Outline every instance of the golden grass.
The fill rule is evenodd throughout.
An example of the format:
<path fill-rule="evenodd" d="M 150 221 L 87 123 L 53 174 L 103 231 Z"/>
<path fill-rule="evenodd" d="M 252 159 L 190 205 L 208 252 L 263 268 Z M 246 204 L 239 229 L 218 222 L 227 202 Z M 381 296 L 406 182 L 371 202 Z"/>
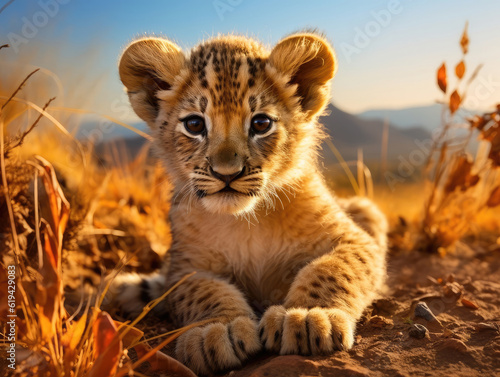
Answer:
<path fill-rule="evenodd" d="M 63 263 L 63 244 L 69 235 L 67 226 L 71 220 L 72 209 L 57 176 L 69 178 L 67 183 L 77 194 L 86 191 L 92 195 L 85 216 L 76 219 L 86 232 L 84 236 L 97 238 L 103 234 L 106 218 L 100 211 L 117 214 L 121 207 L 127 208 L 129 212 L 120 214 L 148 234 L 152 244 L 160 242 L 149 235 L 155 232 L 168 235 L 161 242 L 169 242 L 166 215 L 168 208 L 168 194 L 158 167 L 146 169 L 146 151 L 131 163 L 105 170 L 100 168 L 93 159 L 89 148 L 84 154 L 79 142 L 64 129 L 62 133 L 70 142 L 71 148 L 63 148 L 63 143 L 53 135 L 31 139 L 30 135 L 43 115 L 59 129 L 63 125 L 47 112 L 51 100 L 42 109 L 30 101 L 17 98 L 18 94 L 37 71 L 33 71 L 10 95 L 0 95 L 0 124 L 2 128 L 0 135 L 0 156 L 2 191 L 0 195 L 0 211 L 8 213 L 7 222 L 1 222 L 2 233 L 11 235 L 1 246 L 7 248 L 0 262 L 0 285 L 2 292 L 7 291 L 7 265 L 15 265 L 17 270 L 16 293 L 17 332 L 16 337 L 16 376 L 122 376 L 140 373 L 133 371 L 148 360 L 151 371 L 174 372 L 184 376 L 195 376 L 190 370 L 159 350 L 190 328 L 201 323 L 169 332 L 167 337 L 154 348 L 148 345 L 149 339 L 144 339 L 144 333 L 136 327 L 146 314 L 189 276 L 185 277 L 161 297 L 147 305 L 139 317 L 131 323 L 121 323 L 113 320 L 109 314 L 99 309 L 110 281 L 125 265 L 118 265 L 95 294 L 96 300 L 81 306 L 70 316 L 65 306 Z M 40 114 L 26 130 L 8 130 L 11 123 L 29 109 L 34 109 Z M 0 316 L 4 329 L 8 306 L 3 300 L 0 304 Z M 139 358 L 133 362 L 127 354 L 132 347 Z M 29 229 L 24 233 L 19 233 L 20 221 Z M 38 257 L 33 259 L 27 256 L 34 248 Z M 24 184 L 27 180 L 33 182 L 33 192 Z M 125 206 L 119 204 L 125 199 L 136 204 Z M 6 332 L 2 330 L 2 343 L 7 343 Z M 35 244 L 26 241 L 33 232 Z M 49 161 L 56 161 L 58 175 Z M 142 207 L 141 214 L 131 209 Z M 143 176 L 149 169 L 149 180 Z M 25 180 L 16 179 L 24 174 Z M 28 148 L 25 142 L 30 137 Z M 78 157 L 74 162 L 75 151 Z"/>

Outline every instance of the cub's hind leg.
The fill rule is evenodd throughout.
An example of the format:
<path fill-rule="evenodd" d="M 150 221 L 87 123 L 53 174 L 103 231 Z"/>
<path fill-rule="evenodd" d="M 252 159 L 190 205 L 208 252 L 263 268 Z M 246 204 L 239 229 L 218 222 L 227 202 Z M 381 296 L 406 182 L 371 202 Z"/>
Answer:
<path fill-rule="evenodd" d="M 363 197 L 352 197 L 348 198 L 337 199 L 340 206 L 351 218 L 354 222 L 374 238 L 379 245 L 385 246 L 387 241 L 388 224 L 386 217 L 374 203 L 370 199 Z"/>

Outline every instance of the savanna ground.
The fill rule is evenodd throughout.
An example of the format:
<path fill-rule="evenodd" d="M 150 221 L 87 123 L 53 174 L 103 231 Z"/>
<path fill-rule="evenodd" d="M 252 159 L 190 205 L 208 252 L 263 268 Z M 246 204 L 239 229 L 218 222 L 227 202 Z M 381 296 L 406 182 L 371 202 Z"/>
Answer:
<path fill-rule="evenodd" d="M 76 139 L 63 128 L 70 116 L 79 110 L 53 107 L 47 97 L 37 105 L 30 95 L 35 89 L 31 84 L 36 72 L 24 81 L 22 76 L 14 86 L 0 88 L 0 124 L 2 128 L 0 144 L 0 248 L 1 330 L 6 351 L 10 349 L 12 330 L 5 319 L 11 308 L 17 314 L 15 332 L 16 371 L 10 370 L 7 352 L 1 354 L 0 369 L 8 375 L 57 376 L 194 375 L 170 357 L 174 340 L 184 329 L 175 329 L 168 323 L 146 314 L 155 301 L 135 320 L 129 321 L 107 307 L 107 312 L 99 309 L 109 281 L 119 272 L 131 271 L 146 273 L 156 270 L 167 252 L 170 242 L 168 215 L 170 191 L 161 167 L 149 156 L 147 147 L 132 159 L 120 145 L 110 145 L 97 155 L 90 143 Z M 443 93 L 443 127 L 428 156 L 429 162 L 415 171 L 414 176 L 388 186 L 398 170 L 384 170 L 385 162 L 370 172 L 360 159 L 352 171 L 340 157 L 338 166 L 326 170 L 327 179 L 339 196 L 356 194 L 371 196 L 386 213 L 391 224 L 387 288 L 367 311 L 358 325 L 356 343 L 352 350 L 322 357 L 284 356 L 261 354 L 240 370 L 228 372 L 228 376 L 402 376 L 424 375 L 492 376 L 500 373 L 500 164 L 500 106 L 488 113 L 460 120 L 460 106 L 466 94 L 465 61 L 461 60 L 448 78 L 445 64 L 438 69 L 437 82 Z M 469 42 L 465 31 L 460 44 L 465 59 Z M 9 279 L 9 266 L 16 266 L 16 279 Z M 7 294 L 13 280 L 16 288 L 13 298 Z M 448 83 L 453 77 L 457 87 L 450 91 Z"/>

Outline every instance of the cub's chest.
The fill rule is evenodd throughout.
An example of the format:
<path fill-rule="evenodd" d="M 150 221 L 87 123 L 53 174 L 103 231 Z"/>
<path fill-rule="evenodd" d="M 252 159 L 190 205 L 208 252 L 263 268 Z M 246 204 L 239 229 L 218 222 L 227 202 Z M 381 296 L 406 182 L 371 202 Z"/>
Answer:
<path fill-rule="evenodd" d="M 290 222 L 274 218 L 266 218 L 255 224 L 250 224 L 246 221 L 231 218 L 226 221 L 208 221 L 196 224 L 193 222 L 181 228 L 177 227 L 177 232 L 173 234 L 176 242 L 181 243 L 183 249 L 199 255 L 199 260 L 212 259 L 209 267 L 211 271 L 217 270 L 234 273 L 240 273 L 244 270 L 251 271 L 254 278 L 258 279 L 264 272 L 274 265 L 300 264 L 332 250 L 332 241 L 329 233 L 318 223 Z"/>

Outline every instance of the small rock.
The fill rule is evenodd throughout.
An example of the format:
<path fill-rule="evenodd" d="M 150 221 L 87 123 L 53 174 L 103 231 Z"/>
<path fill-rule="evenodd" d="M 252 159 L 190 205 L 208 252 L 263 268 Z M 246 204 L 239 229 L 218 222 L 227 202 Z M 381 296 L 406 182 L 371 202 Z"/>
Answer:
<path fill-rule="evenodd" d="M 428 321 L 432 321 L 436 320 L 437 322 L 437 319 L 428 306 L 425 302 L 421 301 L 416 304 L 414 311 L 414 316 L 423 318 Z"/>
<path fill-rule="evenodd" d="M 445 296 L 448 297 L 456 299 L 454 300 L 459 300 L 462 295 L 463 291 L 463 286 L 457 283 L 458 282 L 455 282 L 451 283 L 446 283 L 443 287 L 443 291 Z"/>
<path fill-rule="evenodd" d="M 392 319 L 387 318 L 380 316 L 374 316 L 372 317 L 371 317 L 368 323 L 371 327 L 378 328 L 390 327 L 394 326 L 394 323 Z"/>
<path fill-rule="evenodd" d="M 428 335 L 428 331 L 426 327 L 420 324 L 413 324 L 410 329 L 409 331 L 409 335 L 412 337 L 419 339 L 423 339 L 424 338 Z"/>
<path fill-rule="evenodd" d="M 453 273 L 452 273 L 447 276 L 447 280 L 449 283 L 453 283 L 455 281 L 455 277 Z"/>
<path fill-rule="evenodd" d="M 438 349 L 445 349 L 447 348 L 456 350 L 460 352 L 467 352 L 468 348 L 463 341 L 456 339 L 452 338 L 448 338 L 438 343 L 437 346 Z"/>

